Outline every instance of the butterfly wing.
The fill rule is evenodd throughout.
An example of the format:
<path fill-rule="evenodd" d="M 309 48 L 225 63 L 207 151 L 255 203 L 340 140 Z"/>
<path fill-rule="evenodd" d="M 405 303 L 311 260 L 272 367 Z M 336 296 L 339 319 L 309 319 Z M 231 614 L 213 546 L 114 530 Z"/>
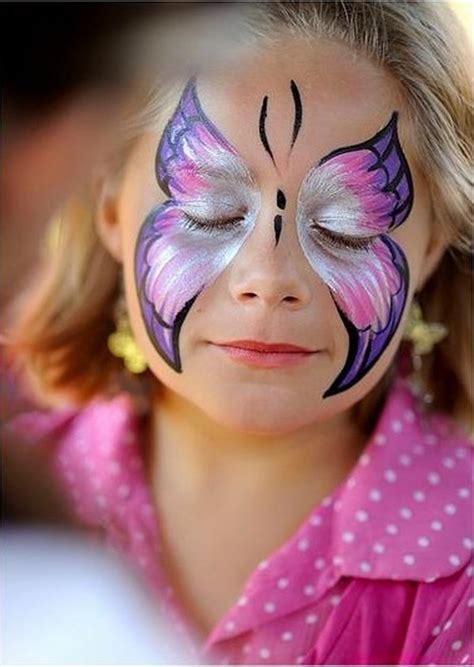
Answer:
<path fill-rule="evenodd" d="M 194 80 L 188 84 L 172 117 L 166 126 L 157 151 L 155 166 L 158 183 L 169 199 L 150 213 L 140 229 L 135 252 L 135 276 L 142 315 L 149 335 L 159 353 L 172 368 L 180 373 L 181 365 L 179 345 L 179 334 L 186 315 L 199 294 L 227 265 L 243 243 L 250 228 L 248 224 L 236 231 L 214 234 L 190 230 L 186 225 L 186 209 L 190 207 L 200 210 L 209 193 L 219 188 L 210 185 L 206 172 L 198 166 L 224 163 L 238 178 L 249 180 L 247 169 L 233 148 L 206 116 L 199 103 Z M 247 209 L 256 208 L 252 193 L 247 192 Z M 227 194 L 224 187 L 220 196 L 220 205 L 225 207 Z"/>
<path fill-rule="evenodd" d="M 387 233 L 404 223 L 413 205 L 413 187 L 409 168 L 397 135 L 397 115 L 393 114 L 388 124 L 367 142 L 337 150 L 324 157 L 306 176 L 300 191 L 297 217 L 300 242 L 311 265 L 329 287 L 349 337 L 348 355 L 343 368 L 324 396 L 334 395 L 351 387 L 366 374 L 380 357 L 396 331 L 404 310 L 409 284 L 408 264 L 402 250 Z M 308 228 L 308 222 L 314 217 L 321 219 L 321 225 L 335 234 L 370 240 L 360 247 L 337 249 L 333 246 L 315 242 Z"/>

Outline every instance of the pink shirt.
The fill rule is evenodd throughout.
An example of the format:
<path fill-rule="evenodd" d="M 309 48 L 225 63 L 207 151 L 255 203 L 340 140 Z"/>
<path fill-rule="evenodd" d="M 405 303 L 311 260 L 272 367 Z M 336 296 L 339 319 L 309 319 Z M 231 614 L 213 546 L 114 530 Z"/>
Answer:
<path fill-rule="evenodd" d="M 455 431 L 444 418 L 436 416 L 427 421 L 416 409 L 412 396 L 401 380 L 397 382 L 370 441 L 349 476 L 309 514 L 296 533 L 251 572 L 239 598 L 214 628 L 203 645 L 194 648 L 194 661 L 239 664 L 469 664 L 474 658 L 473 638 L 472 487 L 473 451 L 467 439 Z M 160 564 L 160 539 L 158 521 L 146 475 L 139 421 L 126 394 L 109 401 L 95 402 L 82 411 L 38 412 L 23 414 L 14 426 L 38 441 L 54 436 L 53 461 L 82 523 L 100 530 L 113 547 L 127 554 L 143 573 L 152 589 L 167 607 L 175 625 L 191 643 L 192 631 L 181 613 Z"/>

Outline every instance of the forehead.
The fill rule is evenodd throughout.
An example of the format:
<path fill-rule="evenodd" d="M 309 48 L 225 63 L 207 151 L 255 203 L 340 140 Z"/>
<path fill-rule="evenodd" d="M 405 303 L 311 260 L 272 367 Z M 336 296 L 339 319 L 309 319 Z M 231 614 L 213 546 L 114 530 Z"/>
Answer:
<path fill-rule="evenodd" d="M 401 97 L 394 79 L 384 70 L 361 55 L 357 55 L 346 46 L 325 40 L 317 41 L 292 40 L 280 43 L 226 71 L 215 70 L 199 76 L 197 82 L 198 95 L 205 112 L 223 134 L 234 146 L 256 176 L 268 177 L 272 170 L 276 171 L 261 140 L 262 106 L 265 106 L 264 120 L 265 134 L 275 159 L 279 177 L 299 180 L 312 164 L 334 149 L 367 140 L 388 121 L 393 111 L 402 109 Z M 296 85 L 301 102 L 301 126 L 293 148 L 292 141 L 295 124 L 295 95 L 291 88 L 292 80 Z M 403 113 L 399 121 L 403 127 Z"/>

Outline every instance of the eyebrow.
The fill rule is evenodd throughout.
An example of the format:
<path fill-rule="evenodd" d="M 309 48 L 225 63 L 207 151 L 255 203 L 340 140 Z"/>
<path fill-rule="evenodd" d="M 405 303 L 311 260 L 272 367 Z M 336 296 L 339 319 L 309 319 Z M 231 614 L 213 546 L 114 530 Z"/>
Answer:
<path fill-rule="evenodd" d="M 238 184 L 248 186 L 255 186 L 256 182 L 254 177 L 250 171 L 245 165 L 240 157 L 234 155 L 232 159 L 226 159 L 220 160 L 215 165 L 208 162 L 195 162 L 194 164 L 196 173 L 216 181 L 231 181 Z"/>

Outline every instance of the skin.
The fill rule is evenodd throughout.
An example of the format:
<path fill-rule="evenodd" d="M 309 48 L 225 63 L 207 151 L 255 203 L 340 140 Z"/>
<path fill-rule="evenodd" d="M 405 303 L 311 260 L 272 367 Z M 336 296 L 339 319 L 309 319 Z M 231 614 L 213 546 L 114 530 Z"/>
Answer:
<path fill-rule="evenodd" d="M 298 41 L 287 41 L 241 65 L 233 73 L 214 71 L 198 78 L 197 87 L 203 110 L 237 151 L 259 184 L 261 203 L 256 226 L 233 261 L 197 299 L 183 325 L 180 342 L 184 373 L 175 373 L 157 353 L 143 325 L 135 289 L 133 267 L 134 248 L 139 229 L 151 209 L 166 199 L 156 184 L 153 165 L 156 149 L 163 127 L 142 137 L 132 152 L 119 191 L 102 198 L 98 213 L 99 229 L 105 244 L 116 258 L 123 262 L 128 305 L 134 333 L 162 389 L 157 393 L 150 448 L 151 477 L 160 514 L 166 567 L 182 603 L 204 634 L 237 597 L 247 576 L 259 561 L 284 542 L 318 501 L 344 479 L 364 447 L 364 439 L 351 422 L 351 407 L 374 387 L 387 369 L 398 346 L 403 329 L 401 325 L 383 355 L 359 383 L 340 394 L 323 399 L 323 395 L 344 364 L 347 355 L 348 337 L 328 289 L 310 266 L 298 241 L 295 220 L 297 194 L 306 173 L 314 163 L 336 148 L 364 141 L 385 125 L 395 108 L 400 111 L 399 136 L 413 176 L 415 201 L 409 217 L 392 235 L 407 257 L 411 279 L 408 303 L 433 269 L 444 248 L 431 229 L 430 204 L 425 181 L 410 156 L 404 105 L 395 81 L 388 74 L 340 45 L 322 41 L 312 45 Z M 278 369 L 255 369 L 234 363 L 208 342 L 248 339 L 292 343 L 320 351 L 300 365 Z M 287 160 L 295 109 L 287 86 L 292 79 L 298 82 L 306 114 L 297 140 Z M 263 96 L 268 94 L 273 106 L 267 117 L 266 130 L 280 174 L 258 139 L 258 118 Z M 285 192 L 286 204 L 279 243 L 275 245 L 275 195 L 279 187 Z"/>

